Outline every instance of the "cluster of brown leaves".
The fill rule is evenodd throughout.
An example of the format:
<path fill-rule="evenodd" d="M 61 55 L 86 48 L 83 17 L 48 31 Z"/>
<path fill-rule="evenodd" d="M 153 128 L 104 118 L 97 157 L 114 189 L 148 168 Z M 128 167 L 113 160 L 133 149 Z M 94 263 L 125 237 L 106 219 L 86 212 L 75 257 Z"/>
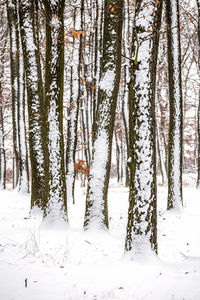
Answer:
<path fill-rule="evenodd" d="M 89 168 L 85 161 L 84 160 L 80 160 L 74 164 L 74 168 L 76 171 L 80 171 L 81 173 L 82 174 L 86 174 L 84 175 L 88 174 Z"/>

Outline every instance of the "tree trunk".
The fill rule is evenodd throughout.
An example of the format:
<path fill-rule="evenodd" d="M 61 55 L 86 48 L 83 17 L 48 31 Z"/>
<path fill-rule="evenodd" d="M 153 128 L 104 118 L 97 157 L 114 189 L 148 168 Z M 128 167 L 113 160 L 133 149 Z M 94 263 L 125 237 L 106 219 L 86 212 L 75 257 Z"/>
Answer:
<path fill-rule="evenodd" d="M 7 3 L 7 12 L 8 20 L 10 35 L 10 57 L 11 75 L 12 97 L 12 115 L 13 137 L 13 188 L 17 187 L 19 176 L 19 150 L 18 129 L 18 97 L 19 79 L 18 75 L 19 67 L 19 58 L 18 49 L 19 51 L 18 43 L 19 37 L 17 25 L 18 21 L 16 5 L 16 1 L 12 0 L 8 0 Z"/>
<path fill-rule="evenodd" d="M 98 104 L 96 118 L 94 125 L 94 139 L 92 159 L 88 181 L 84 227 L 86 228 L 94 227 L 101 228 L 108 227 L 108 219 L 107 196 L 110 172 L 111 158 L 111 152 L 115 113 L 119 86 L 121 66 L 121 44 L 122 28 L 123 6 L 123 0 L 116 0 L 109 4 L 109 1 L 105 1 L 104 33 L 103 40 L 103 55 L 101 63 L 101 71 L 99 88 L 98 93 Z"/>
<path fill-rule="evenodd" d="M 168 28 L 168 61 L 169 83 L 169 89 L 170 117 L 169 131 L 168 156 L 168 206 L 167 204 L 168 209 L 179 207 L 183 204 L 182 195 L 182 125 L 182 116 L 183 118 L 182 109 L 182 94 L 181 71 L 181 60 L 180 37 L 179 10 L 179 0 L 168 0 L 166 3 L 167 20 Z"/>
<path fill-rule="evenodd" d="M 6 188 L 6 162 L 5 151 L 4 134 L 4 128 L 3 111 L 3 99 L 1 83 L 0 81 L 0 190 L 1 190 Z M 1 77 L 0 80 L 2 79 Z"/>
<path fill-rule="evenodd" d="M 25 80 L 24 61 L 22 52 L 21 37 L 19 32 L 19 71 L 18 76 L 19 80 L 18 101 L 18 126 L 19 154 L 19 174 L 18 191 L 28 193 L 29 191 L 29 178 L 28 157 L 27 147 L 26 136 L 25 113 Z"/>
<path fill-rule="evenodd" d="M 125 251 L 133 250 L 136 255 L 148 255 L 151 249 L 157 253 L 157 214 L 156 209 L 157 205 L 156 166 L 156 144 L 155 121 L 155 92 L 156 68 L 161 17 L 162 1 L 146 5 L 144 0 L 137 4 L 135 14 L 135 26 L 133 34 L 133 60 L 130 67 L 129 100 L 129 123 L 130 153 L 129 167 L 130 165 L 130 181 L 129 202 L 128 217 L 127 232 L 125 244 Z"/>
<path fill-rule="evenodd" d="M 74 168 L 76 147 L 77 141 L 77 127 L 79 106 L 80 90 L 80 61 L 81 41 L 79 38 L 78 40 L 74 38 L 71 71 L 71 88 L 70 103 L 68 110 L 67 133 L 67 139 L 66 162 L 67 186 L 67 197 L 68 203 L 75 203 L 74 195 L 75 177 L 75 172 Z M 74 10 L 74 30 L 80 30 L 81 26 L 81 19 L 80 0 L 77 0 L 75 4 L 76 6 Z"/>
<path fill-rule="evenodd" d="M 48 187 L 46 187 L 47 201 L 44 214 L 48 221 L 52 223 L 62 220 L 67 221 L 67 210 L 66 187 L 64 159 L 63 125 L 63 90 L 64 68 L 64 0 L 53 1 L 53 0 L 44 1 L 45 6 L 46 24 L 46 64 L 45 87 L 45 97 L 46 119 L 47 124 L 46 131 L 47 144 L 48 148 L 47 155 L 47 166 L 46 175 L 48 182 Z"/>
<path fill-rule="evenodd" d="M 197 118 L 198 126 L 198 156 L 197 165 L 198 169 L 197 172 L 197 181 L 196 188 L 199 189 L 200 189 L 200 87 L 199 89 L 199 95 L 198 112 Z M 197 0 L 198 12 L 198 32 L 199 50 L 198 52 L 199 56 L 198 60 L 199 66 L 199 75 L 200 73 L 200 0 Z"/>
<path fill-rule="evenodd" d="M 5 106 L 3 94 L 3 87 L 2 87 L 5 71 L 5 66 L 6 58 L 5 54 L 7 45 L 7 41 L 6 37 L 7 33 L 6 29 L 1 36 L 1 37 L 3 41 L 0 53 L 0 190 L 6 188 L 6 164 L 5 145 L 5 140 L 4 121 L 4 112 Z"/>
<path fill-rule="evenodd" d="M 33 1 L 19 0 L 19 6 L 20 26 L 24 59 L 26 78 L 28 105 L 29 127 L 30 163 L 31 161 L 31 207 L 38 206 L 44 208 L 46 201 L 46 182 L 45 166 L 46 162 L 45 155 L 45 148 L 44 119 L 44 108 L 43 89 L 42 85 L 40 64 L 39 57 L 39 50 L 37 47 L 34 28 L 34 10 Z"/>

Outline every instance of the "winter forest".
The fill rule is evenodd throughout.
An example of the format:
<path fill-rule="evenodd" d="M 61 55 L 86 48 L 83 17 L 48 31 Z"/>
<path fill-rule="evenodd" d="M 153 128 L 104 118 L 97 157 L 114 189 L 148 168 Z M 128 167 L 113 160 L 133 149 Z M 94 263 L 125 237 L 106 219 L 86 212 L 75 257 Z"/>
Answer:
<path fill-rule="evenodd" d="M 156 300 L 200 300 L 200 294 L 200 0 L 0 0 L 0 253 L 0 300 L 7 300 Z"/>

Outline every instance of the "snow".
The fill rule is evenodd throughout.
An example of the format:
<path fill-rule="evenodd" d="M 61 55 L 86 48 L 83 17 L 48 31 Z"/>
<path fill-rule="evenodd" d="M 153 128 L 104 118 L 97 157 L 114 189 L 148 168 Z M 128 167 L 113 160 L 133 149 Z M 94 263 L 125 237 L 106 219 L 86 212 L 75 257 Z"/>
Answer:
<path fill-rule="evenodd" d="M 106 169 L 109 146 L 108 135 L 106 131 L 102 129 L 101 133 L 98 136 L 94 143 L 93 152 L 93 158 L 90 170 L 90 174 L 89 185 L 90 189 L 89 193 L 89 200 L 92 204 L 90 208 L 88 209 L 90 217 L 88 218 L 86 217 L 88 223 L 87 228 L 100 228 L 104 227 L 104 221 L 103 223 L 104 218 L 103 213 L 105 204 L 104 197 L 103 192 L 104 194 L 104 184 L 106 173 Z"/>
<path fill-rule="evenodd" d="M 114 71 L 112 70 L 107 70 L 100 82 L 100 88 L 105 91 L 106 91 L 107 94 L 110 98 L 112 95 L 112 94 L 114 87 L 114 80 L 115 76 L 114 75 Z"/>
<path fill-rule="evenodd" d="M 158 192 L 158 251 L 159 255 L 146 260 L 140 259 L 131 259 L 128 255 L 124 256 L 124 244 L 127 220 L 128 198 L 128 189 L 116 186 L 112 179 L 109 192 L 109 200 L 110 230 L 96 233 L 89 231 L 84 232 L 82 228 L 85 208 L 85 189 L 77 186 L 75 196 L 77 205 L 69 205 L 69 217 L 70 227 L 53 229 L 41 226 L 42 218 L 41 210 L 35 208 L 29 216 L 30 201 L 29 196 L 20 194 L 15 191 L 0 191 L 0 299 L 5 300 L 80 300 L 84 299 L 91 300 L 112 299 L 119 300 L 137 300 L 141 299 L 154 300 L 200 300 L 200 210 L 199 191 L 190 186 L 184 188 L 184 211 L 180 213 L 166 211 L 167 203 L 167 192 L 166 187 L 160 186 Z"/>

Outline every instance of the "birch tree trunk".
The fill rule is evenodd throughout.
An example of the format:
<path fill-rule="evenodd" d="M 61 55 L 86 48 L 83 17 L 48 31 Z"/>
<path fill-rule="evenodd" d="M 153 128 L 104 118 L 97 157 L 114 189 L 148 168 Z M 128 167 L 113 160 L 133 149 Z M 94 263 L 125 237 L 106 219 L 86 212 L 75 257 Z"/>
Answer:
<path fill-rule="evenodd" d="M 125 245 L 125 250 L 128 251 L 132 250 L 135 255 L 148 255 L 152 250 L 157 252 L 157 214 L 156 209 L 157 205 L 156 168 L 156 144 L 155 121 L 155 92 L 156 70 L 160 24 L 161 18 L 162 0 L 155 4 L 149 2 L 148 6 L 144 0 L 137 3 L 135 14 L 135 26 L 133 34 L 133 43 L 132 47 L 133 59 L 130 69 L 129 98 L 129 124 L 130 156 L 129 162 L 130 170 L 130 180 L 129 203 L 127 231 Z"/>
<path fill-rule="evenodd" d="M 43 89 L 42 85 L 40 64 L 39 55 L 39 50 L 37 47 L 34 28 L 34 9 L 33 0 L 19 0 L 20 32 L 21 30 L 22 46 L 23 50 L 26 78 L 28 105 L 29 129 L 30 160 L 31 164 L 31 207 L 38 206 L 44 208 L 46 201 L 45 162 L 46 162 L 45 155 L 45 149 L 44 116 L 44 108 Z"/>
<path fill-rule="evenodd" d="M 48 186 L 46 186 L 47 202 L 45 207 L 44 216 L 48 218 L 49 222 L 53 223 L 62 220 L 67 220 L 66 182 L 65 176 L 64 157 L 63 125 L 63 91 L 64 69 L 64 0 L 44 0 L 46 21 L 46 63 L 45 86 L 45 98 L 46 120 L 47 124 L 46 131 L 46 140 L 48 148 L 47 155 L 47 169 L 46 174 Z"/>
<path fill-rule="evenodd" d="M 168 28 L 168 61 L 169 83 L 170 122 L 169 126 L 168 161 L 168 209 L 180 207 L 183 203 L 182 196 L 182 125 L 183 112 L 182 103 L 182 94 L 181 71 L 181 60 L 180 37 L 179 10 L 179 0 L 168 0 L 166 3 L 167 20 Z"/>
<path fill-rule="evenodd" d="M 92 160 L 89 174 L 86 201 L 86 208 L 84 225 L 85 229 L 92 228 L 101 228 L 108 227 L 108 218 L 107 197 L 111 160 L 111 152 L 114 123 L 116 106 L 120 79 L 121 63 L 121 45 L 122 27 L 123 5 L 124 0 L 114 0 L 111 5 L 109 1 L 105 1 L 104 29 L 103 40 L 103 54 L 101 64 L 101 70 L 98 94 L 98 104 L 96 117 L 94 125 L 94 135 Z"/>

